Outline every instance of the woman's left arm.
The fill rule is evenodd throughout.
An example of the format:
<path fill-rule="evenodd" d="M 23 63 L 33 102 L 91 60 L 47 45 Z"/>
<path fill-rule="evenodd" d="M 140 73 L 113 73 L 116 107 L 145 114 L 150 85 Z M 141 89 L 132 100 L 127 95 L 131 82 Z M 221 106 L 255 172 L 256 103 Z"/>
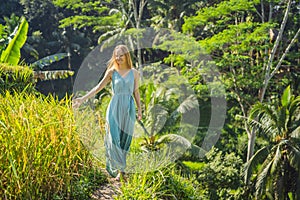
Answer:
<path fill-rule="evenodd" d="M 133 94 L 135 99 L 138 110 L 138 120 L 141 120 L 142 118 L 141 105 L 140 100 L 139 85 L 139 80 L 140 76 L 137 70 L 134 70 L 134 90 Z"/>

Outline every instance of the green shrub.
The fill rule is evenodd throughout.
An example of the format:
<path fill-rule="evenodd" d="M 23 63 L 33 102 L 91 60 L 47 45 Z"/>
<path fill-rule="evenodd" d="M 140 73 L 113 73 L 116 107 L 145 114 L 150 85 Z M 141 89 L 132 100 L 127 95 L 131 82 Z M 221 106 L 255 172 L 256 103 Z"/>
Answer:
<path fill-rule="evenodd" d="M 28 93 L 34 91 L 34 75 L 33 70 L 27 67 L 17 66 L 12 66 L 2 63 L 0 63 L 0 94 L 5 94 L 7 90 L 8 91 L 12 93 L 12 92 L 17 91 L 15 92 L 20 92 L 24 91 Z"/>
<path fill-rule="evenodd" d="M 140 200 L 147 199 L 199 199 L 200 195 L 199 191 L 196 185 L 194 184 L 195 180 L 193 177 L 183 177 L 179 171 L 175 169 L 175 166 L 169 166 L 169 167 L 159 170 L 153 172 L 132 174 L 126 184 L 122 185 L 121 189 L 123 193 L 115 199 L 142 199 Z"/>
<path fill-rule="evenodd" d="M 107 183 L 107 178 L 99 168 L 95 167 L 94 168 L 86 167 L 81 176 L 76 176 L 73 178 L 69 188 L 69 192 L 63 196 L 62 195 L 58 195 L 54 198 L 52 198 L 56 200 L 61 199 L 69 199 L 84 200 L 91 199 L 91 195 L 95 190 L 99 189 L 99 186 L 104 185 L 102 184 Z"/>
<path fill-rule="evenodd" d="M 198 170 L 194 172 L 197 178 L 198 183 L 200 188 L 203 193 L 203 199 L 215 200 L 244 199 L 240 197 L 243 192 L 243 177 L 242 175 L 243 163 L 242 159 L 233 152 L 231 153 L 225 153 L 221 151 L 214 147 L 207 153 L 205 159 L 206 159 L 205 163 L 201 167 L 199 166 Z"/>
<path fill-rule="evenodd" d="M 205 163 L 201 162 L 184 161 L 183 161 L 183 164 L 187 167 L 192 171 L 197 171 L 202 169 L 205 165 Z"/>
<path fill-rule="evenodd" d="M 83 188 L 84 176 L 89 175 L 92 166 L 92 162 L 88 152 L 83 147 L 77 134 L 70 102 L 70 100 L 66 99 L 59 101 L 50 96 L 46 97 L 23 93 L 19 94 L 11 94 L 8 92 L 4 95 L 0 95 L 0 147 L 1 151 L 0 160 L 0 196 L 6 199 L 61 199 L 59 197 L 66 199 L 76 196 L 83 196 L 78 189 Z"/>

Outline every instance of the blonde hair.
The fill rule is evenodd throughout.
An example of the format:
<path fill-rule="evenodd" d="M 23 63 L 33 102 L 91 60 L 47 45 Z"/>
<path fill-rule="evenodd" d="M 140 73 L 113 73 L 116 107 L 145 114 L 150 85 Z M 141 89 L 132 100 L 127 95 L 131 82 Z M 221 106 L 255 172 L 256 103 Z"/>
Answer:
<path fill-rule="evenodd" d="M 114 50 L 111 58 L 108 62 L 107 69 L 108 70 L 113 67 L 113 66 L 118 67 L 118 65 L 116 61 L 116 57 L 115 55 L 117 50 L 121 50 L 124 56 L 126 57 L 127 65 L 129 68 L 130 70 L 132 67 L 132 62 L 130 54 L 128 49 L 126 45 L 120 45 L 116 46 Z"/>

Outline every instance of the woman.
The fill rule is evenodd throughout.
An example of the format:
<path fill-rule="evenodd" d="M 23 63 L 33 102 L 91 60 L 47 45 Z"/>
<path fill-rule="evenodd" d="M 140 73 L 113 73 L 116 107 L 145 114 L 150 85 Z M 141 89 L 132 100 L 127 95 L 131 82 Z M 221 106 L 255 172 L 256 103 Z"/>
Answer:
<path fill-rule="evenodd" d="M 136 112 L 135 106 L 133 98 L 134 97 L 137 106 L 138 114 L 138 120 L 141 120 L 142 116 L 141 110 L 139 89 L 139 74 L 137 70 L 133 68 L 131 58 L 128 49 L 125 45 L 117 45 L 114 50 L 111 58 L 108 64 L 106 72 L 103 78 L 98 85 L 82 97 L 78 98 L 73 101 L 73 107 L 78 107 L 83 102 L 96 94 L 100 91 L 112 80 L 112 87 L 113 95 L 106 112 L 106 134 L 105 138 L 106 156 L 106 168 L 109 173 L 118 180 L 124 173 L 126 165 L 126 156 L 130 146 L 132 138 L 136 116 L 135 112 Z"/>

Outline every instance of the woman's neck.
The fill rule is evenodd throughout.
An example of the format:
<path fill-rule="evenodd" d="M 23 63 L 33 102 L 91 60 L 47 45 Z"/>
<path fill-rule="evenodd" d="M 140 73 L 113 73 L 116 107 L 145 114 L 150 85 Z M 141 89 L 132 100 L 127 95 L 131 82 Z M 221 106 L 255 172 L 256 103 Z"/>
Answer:
<path fill-rule="evenodd" d="M 119 65 L 115 68 L 118 70 L 122 70 L 131 69 L 126 65 Z"/>

